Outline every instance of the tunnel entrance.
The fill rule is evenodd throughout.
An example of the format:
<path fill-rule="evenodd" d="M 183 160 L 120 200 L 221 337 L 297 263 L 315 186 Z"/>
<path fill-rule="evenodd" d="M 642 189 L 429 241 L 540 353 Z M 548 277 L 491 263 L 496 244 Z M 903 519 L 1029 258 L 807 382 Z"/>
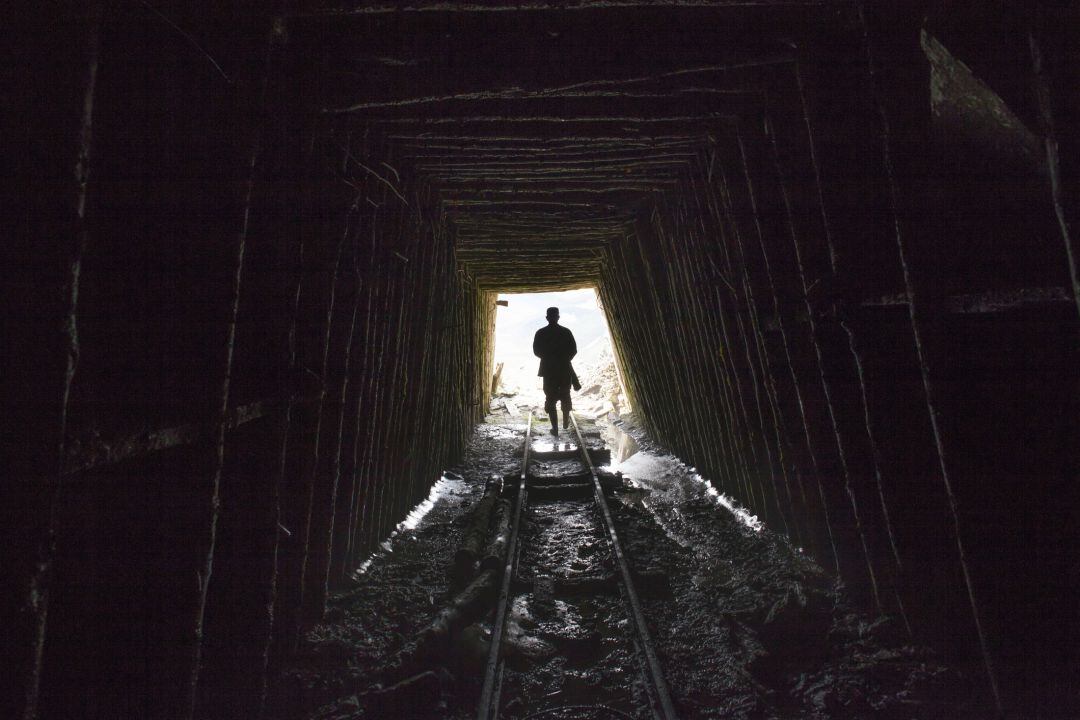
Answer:
<path fill-rule="evenodd" d="M 535 332 L 546 324 L 545 313 L 548 307 L 559 307 L 561 315 L 559 323 L 573 332 L 578 348 L 573 364 L 582 384 L 581 391 L 572 393 L 575 409 L 591 417 L 629 411 L 629 404 L 613 350 L 607 321 L 594 288 L 574 290 L 553 292 L 500 294 L 494 332 L 494 372 L 492 380 L 492 409 L 506 408 L 507 400 L 513 408 L 540 408 L 544 401 L 541 378 L 537 376 L 538 359 L 533 354 L 532 345 Z"/>

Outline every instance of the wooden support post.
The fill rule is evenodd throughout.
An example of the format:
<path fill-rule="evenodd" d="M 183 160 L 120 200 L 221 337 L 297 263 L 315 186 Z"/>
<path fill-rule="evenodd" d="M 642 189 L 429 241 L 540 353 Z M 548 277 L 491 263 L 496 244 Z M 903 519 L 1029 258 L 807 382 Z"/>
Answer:
<path fill-rule="evenodd" d="M 999 714 L 1004 711 L 988 640 L 982 625 L 980 608 L 976 598 L 974 584 L 966 554 L 957 501 L 953 488 L 933 383 L 922 336 L 923 308 L 920 295 L 916 291 L 901 218 L 899 190 L 893 167 L 889 114 L 883 102 L 877 80 L 876 62 L 865 17 L 863 3 L 857 3 L 867 70 L 867 80 L 878 111 L 880 139 L 891 212 L 894 220 L 893 229 L 908 298 L 909 314 L 929 418 L 955 539 L 958 559 L 967 591 L 977 638 L 992 697 Z"/>
<path fill-rule="evenodd" d="M 1056 220 L 1064 246 L 1074 301 L 1080 314 L 1080 252 L 1077 248 L 1074 236 L 1077 219 L 1075 208 L 1070 202 L 1069 194 L 1063 181 L 1058 136 L 1049 82 L 1046 75 L 1038 34 L 1043 12 L 1041 4 L 1036 3 L 1036 22 L 1029 30 L 1028 40 L 1032 61 L 1033 76 L 1040 117 L 1040 122 L 1045 150 L 1050 194 Z"/>
<path fill-rule="evenodd" d="M 19 646 L 12 648 L 13 671 L 18 675 L 15 686 L 20 695 L 11 710 L 24 720 L 35 720 L 38 715 L 57 532 L 58 506 L 63 488 L 63 459 L 66 453 L 69 401 L 79 362 L 78 318 L 80 285 L 83 257 L 90 238 L 87 223 L 87 206 L 93 145 L 94 112 L 100 56 L 102 7 L 93 2 L 85 26 L 85 64 L 83 68 L 81 114 L 73 159 L 75 183 L 72 197 L 58 199 L 70 217 L 70 237 L 61 258 L 65 271 L 62 307 L 63 314 L 57 346 L 62 358 L 58 387 L 48 388 L 56 394 L 45 400 L 34 398 L 48 413 L 44 427 L 48 445 L 44 451 L 42 468 L 24 468 L 25 477 L 9 478 L 9 482 L 26 483 L 25 495 L 18 497 L 19 502 L 33 498 L 23 509 L 41 512 L 44 516 L 33 526 L 36 536 L 31 541 L 37 547 L 26 547 L 33 563 L 20 559 L 16 567 L 28 566 L 28 576 L 17 580 L 20 585 L 20 617 L 11 633 Z M 0 712 L 7 704 L 0 700 Z"/>

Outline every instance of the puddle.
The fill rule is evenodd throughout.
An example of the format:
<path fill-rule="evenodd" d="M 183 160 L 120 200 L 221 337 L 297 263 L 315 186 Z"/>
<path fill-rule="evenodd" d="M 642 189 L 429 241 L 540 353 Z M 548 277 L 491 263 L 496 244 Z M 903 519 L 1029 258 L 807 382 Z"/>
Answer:
<path fill-rule="evenodd" d="M 466 488 L 466 483 L 460 476 L 444 474 L 432 487 L 427 498 L 412 509 L 403 521 L 396 526 L 396 532 L 415 529 L 435 505 L 438 500 L 451 494 L 462 494 Z"/>
<path fill-rule="evenodd" d="M 671 455 L 660 455 L 641 449 L 634 438 L 614 425 L 601 424 L 608 443 L 618 449 L 612 453 L 612 462 L 603 469 L 621 473 L 636 487 L 650 490 L 654 496 L 664 496 L 673 505 L 700 497 L 706 497 L 716 505 L 729 511 L 741 525 L 755 532 L 762 532 L 763 523 L 734 499 L 716 489 L 710 480 L 700 475 L 696 470 Z"/>
<path fill-rule="evenodd" d="M 612 452 L 612 465 L 616 465 L 624 462 L 639 452 L 639 445 L 633 437 L 614 426 L 609 426 L 613 432 L 614 437 L 614 441 L 608 444 L 614 448 Z"/>
<path fill-rule="evenodd" d="M 476 433 L 481 437 L 495 440 L 512 438 L 516 436 L 520 436 L 521 432 L 511 425 L 494 422 L 485 422 L 477 427 Z"/>
<path fill-rule="evenodd" d="M 546 453 L 555 452 L 578 452 L 578 445 L 576 441 L 562 440 L 556 440 L 550 437 L 546 439 L 533 439 L 531 447 L 531 452 L 542 452 Z"/>
<path fill-rule="evenodd" d="M 595 424 L 599 435 L 606 447 L 610 449 L 611 463 L 612 469 L 618 469 L 617 466 L 637 454 L 640 450 L 640 446 L 634 438 L 617 426 L 608 421 L 604 420 Z"/>
<path fill-rule="evenodd" d="M 729 496 L 719 491 L 707 480 L 694 473 L 694 477 L 705 485 L 707 489 L 707 494 L 712 498 L 720 505 L 728 510 L 746 527 L 756 532 L 761 532 L 763 529 L 763 523 L 754 515 L 744 508 L 738 505 L 737 501 Z"/>
<path fill-rule="evenodd" d="M 381 550 L 373 553 L 353 572 L 353 579 L 358 578 L 366 573 L 374 561 L 380 556 L 393 552 L 393 541 L 404 532 L 416 530 L 422 521 L 435 506 L 437 502 L 450 496 L 467 494 L 467 483 L 462 477 L 452 473 L 444 473 L 432 486 L 427 497 L 415 506 L 379 546 Z"/>
<path fill-rule="evenodd" d="M 583 473 L 587 473 L 587 469 L 581 460 L 575 458 L 564 460 L 534 461 L 530 466 L 530 476 L 537 478 L 566 478 L 568 482 L 574 476 Z"/>

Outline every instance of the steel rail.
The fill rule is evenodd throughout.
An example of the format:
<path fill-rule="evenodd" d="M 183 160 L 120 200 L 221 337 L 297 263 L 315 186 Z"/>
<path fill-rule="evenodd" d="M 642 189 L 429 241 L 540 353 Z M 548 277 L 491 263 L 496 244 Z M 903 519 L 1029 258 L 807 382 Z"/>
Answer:
<path fill-rule="evenodd" d="M 516 561 L 521 512 L 525 502 L 526 490 L 526 481 L 531 443 L 533 414 L 530 410 L 526 432 L 524 451 L 518 491 L 512 516 L 511 532 L 499 594 L 489 653 L 485 669 L 485 676 L 477 716 L 478 720 L 493 720 L 497 719 L 500 700 L 501 680 L 500 653 L 509 607 L 510 593 Z"/>
<path fill-rule="evenodd" d="M 599 479 L 580 430 L 575 413 L 571 413 L 572 424 L 585 462 L 591 475 L 595 499 L 598 505 L 615 554 L 628 604 L 645 660 L 646 671 L 652 685 L 658 707 L 653 708 L 654 715 L 663 720 L 678 720 L 641 607 L 640 600 L 634 587 L 630 569 L 614 526 L 614 522 L 604 495 Z"/>
<path fill-rule="evenodd" d="M 652 688 L 650 709 L 657 720 L 678 720 L 644 616 L 627 560 L 615 529 L 612 516 L 575 415 L 571 413 L 572 423 L 579 447 L 591 477 L 594 495 L 618 565 L 626 600 L 644 661 L 645 673 Z M 519 486 L 512 516 L 511 535 L 499 595 L 483 686 L 477 713 L 477 720 L 497 720 L 500 702 L 502 680 L 501 649 L 510 602 L 510 593 L 516 564 L 521 513 L 526 501 L 526 490 L 533 418 L 531 411 L 528 420 Z"/>

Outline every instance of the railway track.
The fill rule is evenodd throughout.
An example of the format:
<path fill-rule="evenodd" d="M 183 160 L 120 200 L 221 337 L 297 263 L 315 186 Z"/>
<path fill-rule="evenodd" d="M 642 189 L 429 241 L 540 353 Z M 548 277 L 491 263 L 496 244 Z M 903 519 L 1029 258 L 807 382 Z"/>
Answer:
<path fill-rule="evenodd" d="M 551 442 L 549 450 L 533 434 L 533 413 L 529 414 L 520 475 L 511 516 L 511 533 L 499 586 L 491 642 L 476 720 L 494 720 L 527 710 L 527 717 L 566 717 L 576 709 L 591 713 L 590 717 L 649 717 L 659 720 L 675 720 L 676 715 L 664 675 L 647 626 L 630 566 L 616 531 L 603 486 L 575 414 L 571 416 L 576 444 Z M 585 629 L 577 639 L 590 655 L 594 676 L 624 679 L 578 691 L 573 698 L 557 690 L 540 703 L 519 698 L 515 712 L 506 712 L 515 702 L 506 677 L 517 672 L 510 668 L 509 635 L 529 597 L 535 602 L 540 589 L 558 580 L 573 585 L 574 577 L 555 577 L 551 552 L 565 554 L 569 551 L 594 557 L 588 562 L 577 559 L 561 567 L 582 568 L 609 567 L 621 601 L 622 620 L 611 621 L 619 603 L 611 600 L 591 627 L 582 619 Z M 544 531 L 561 521 L 562 537 Z M 582 605 L 579 617 L 594 609 L 592 601 Z M 555 466 L 555 473 L 542 474 L 541 465 Z M 522 558 L 527 557 L 531 578 L 524 571 Z M 606 544 L 607 556 L 597 548 Z M 586 575 L 576 580 L 585 580 L 597 579 Z"/>

